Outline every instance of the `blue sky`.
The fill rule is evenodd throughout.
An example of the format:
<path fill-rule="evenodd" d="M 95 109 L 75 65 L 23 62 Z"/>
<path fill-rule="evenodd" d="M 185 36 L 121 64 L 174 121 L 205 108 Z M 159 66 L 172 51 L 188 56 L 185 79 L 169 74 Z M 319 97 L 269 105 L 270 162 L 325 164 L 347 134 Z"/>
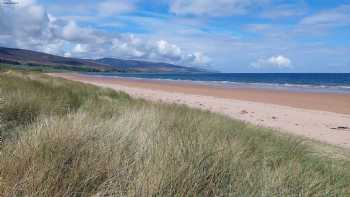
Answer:
<path fill-rule="evenodd" d="M 14 6 L 0 5 L 0 45 L 5 46 L 31 49 L 60 55 L 87 58 L 111 57 L 161 61 L 190 66 L 206 67 L 224 72 L 350 72 L 350 0 L 196 0 L 42 0 L 17 0 L 18 4 Z"/>

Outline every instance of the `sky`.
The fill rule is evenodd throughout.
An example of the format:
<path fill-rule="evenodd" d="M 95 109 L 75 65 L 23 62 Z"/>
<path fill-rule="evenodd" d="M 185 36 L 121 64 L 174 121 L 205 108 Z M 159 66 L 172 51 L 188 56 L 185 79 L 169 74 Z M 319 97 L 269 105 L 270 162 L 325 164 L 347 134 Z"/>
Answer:
<path fill-rule="evenodd" d="M 19 3 L 14 5 L 3 4 L 4 0 L 0 0 L 0 46 L 35 50 L 68 57 L 91 58 L 113 57 L 117 58 L 136 59 L 172 63 L 187 66 L 201 67 L 222 72 L 331 72 L 350 73 L 350 0 L 190 0 L 11 0 Z"/>

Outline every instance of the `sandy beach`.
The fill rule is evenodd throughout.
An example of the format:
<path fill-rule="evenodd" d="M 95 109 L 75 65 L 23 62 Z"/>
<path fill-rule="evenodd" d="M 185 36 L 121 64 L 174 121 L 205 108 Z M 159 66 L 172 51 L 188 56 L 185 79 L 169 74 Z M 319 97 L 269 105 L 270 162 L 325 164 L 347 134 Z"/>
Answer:
<path fill-rule="evenodd" d="M 322 93 L 291 92 L 283 90 L 223 87 L 162 81 L 142 80 L 93 76 L 77 74 L 59 73 L 52 73 L 48 75 L 82 82 L 126 92 L 132 96 L 137 98 L 141 98 L 153 101 L 160 101 L 168 103 L 173 103 L 184 104 L 189 106 L 223 114 L 233 118 L 261 126 L 273 128 L 279 131 L 308 138 L 322 142 L 342 147 L 350 148 L 350 115 L 350 94 Z"/>

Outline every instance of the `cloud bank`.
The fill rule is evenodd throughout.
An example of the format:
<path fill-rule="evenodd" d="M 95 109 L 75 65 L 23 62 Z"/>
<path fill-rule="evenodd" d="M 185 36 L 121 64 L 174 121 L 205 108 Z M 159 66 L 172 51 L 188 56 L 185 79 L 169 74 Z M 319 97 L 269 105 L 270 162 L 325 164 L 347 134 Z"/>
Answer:
<path fill-rule="evenodd" d="M 254 68 L 276 68 L 280 69 L 287 68 L 292 68 L 291 64 L 291 60 L 288 58 L 282 55 L 278 55 L 276 56 L 272 56 L 268 58 L 261 58 L 251 64 Z"/>
<path fill-rule="evenodd" d="M 138 37 L 129 33 L 124 34 L 118 33 L 109 33 L 93 28 L 80 26 L 73 20 L 68 20 L 56 17 L 48 13 L 44 7 L 34 0 L 18 0 L 18 6 L 7 7 L 3 6 L 0 7 L 0 45 L 12 47 L 36 50 L 59 55 L 72 56 L 89 58 L 108 57 L 112 57 L 161 61 L 193 66 L 204 66 L 209 63 L 209 58 L 205 56 L 201 51 L 189 52 L 184 50 L 180 47 L 163 39 L 153 40 Z M 135 8 L 125 1 L 114 1 L 108 0 L 100 3 L 98 9 L 103 10 L 105 14 L 110 14 L 124 12 Z"/>
<path fill-rule="evenodd" d="M 72 1 L 66 0 L 51 1 L 47 0 L 16 0 L 20 4 L 13 6 L 5 6 L 0 2 L 0 46 L 26 48 L 61 55 L 87 58 L 114 57 L 159 61 L 187 65 L 209 65 L 215 70 L 227 72 L 291 72 L 349 72 L 349 64 L 350 4 L 342 1 L 320 2 L 313 2 L 301 0 L 292 1 L 278 0 L 127 0 L 76 0 Z"/>

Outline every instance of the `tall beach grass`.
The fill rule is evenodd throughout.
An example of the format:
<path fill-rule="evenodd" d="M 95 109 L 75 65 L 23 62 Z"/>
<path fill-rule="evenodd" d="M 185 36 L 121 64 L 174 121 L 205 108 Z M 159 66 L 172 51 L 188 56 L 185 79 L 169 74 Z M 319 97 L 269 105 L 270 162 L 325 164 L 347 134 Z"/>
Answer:
<path fill-rule="evenodd" d="M 259 128 L 219 115 L 178 105 L 171 105 L 149 102 L 130 98 L 127 94 L 111 90 L 49 77 L 42 74 L 5 71 L 0 74 L 0 134 L 4 141 L 0 145 L 0 196 L 345 196 L 350 195 L 350 165 L 347 159 L 331 159 L 314 153 L 298 138 L 279 135 L 269 129 Z"/>

